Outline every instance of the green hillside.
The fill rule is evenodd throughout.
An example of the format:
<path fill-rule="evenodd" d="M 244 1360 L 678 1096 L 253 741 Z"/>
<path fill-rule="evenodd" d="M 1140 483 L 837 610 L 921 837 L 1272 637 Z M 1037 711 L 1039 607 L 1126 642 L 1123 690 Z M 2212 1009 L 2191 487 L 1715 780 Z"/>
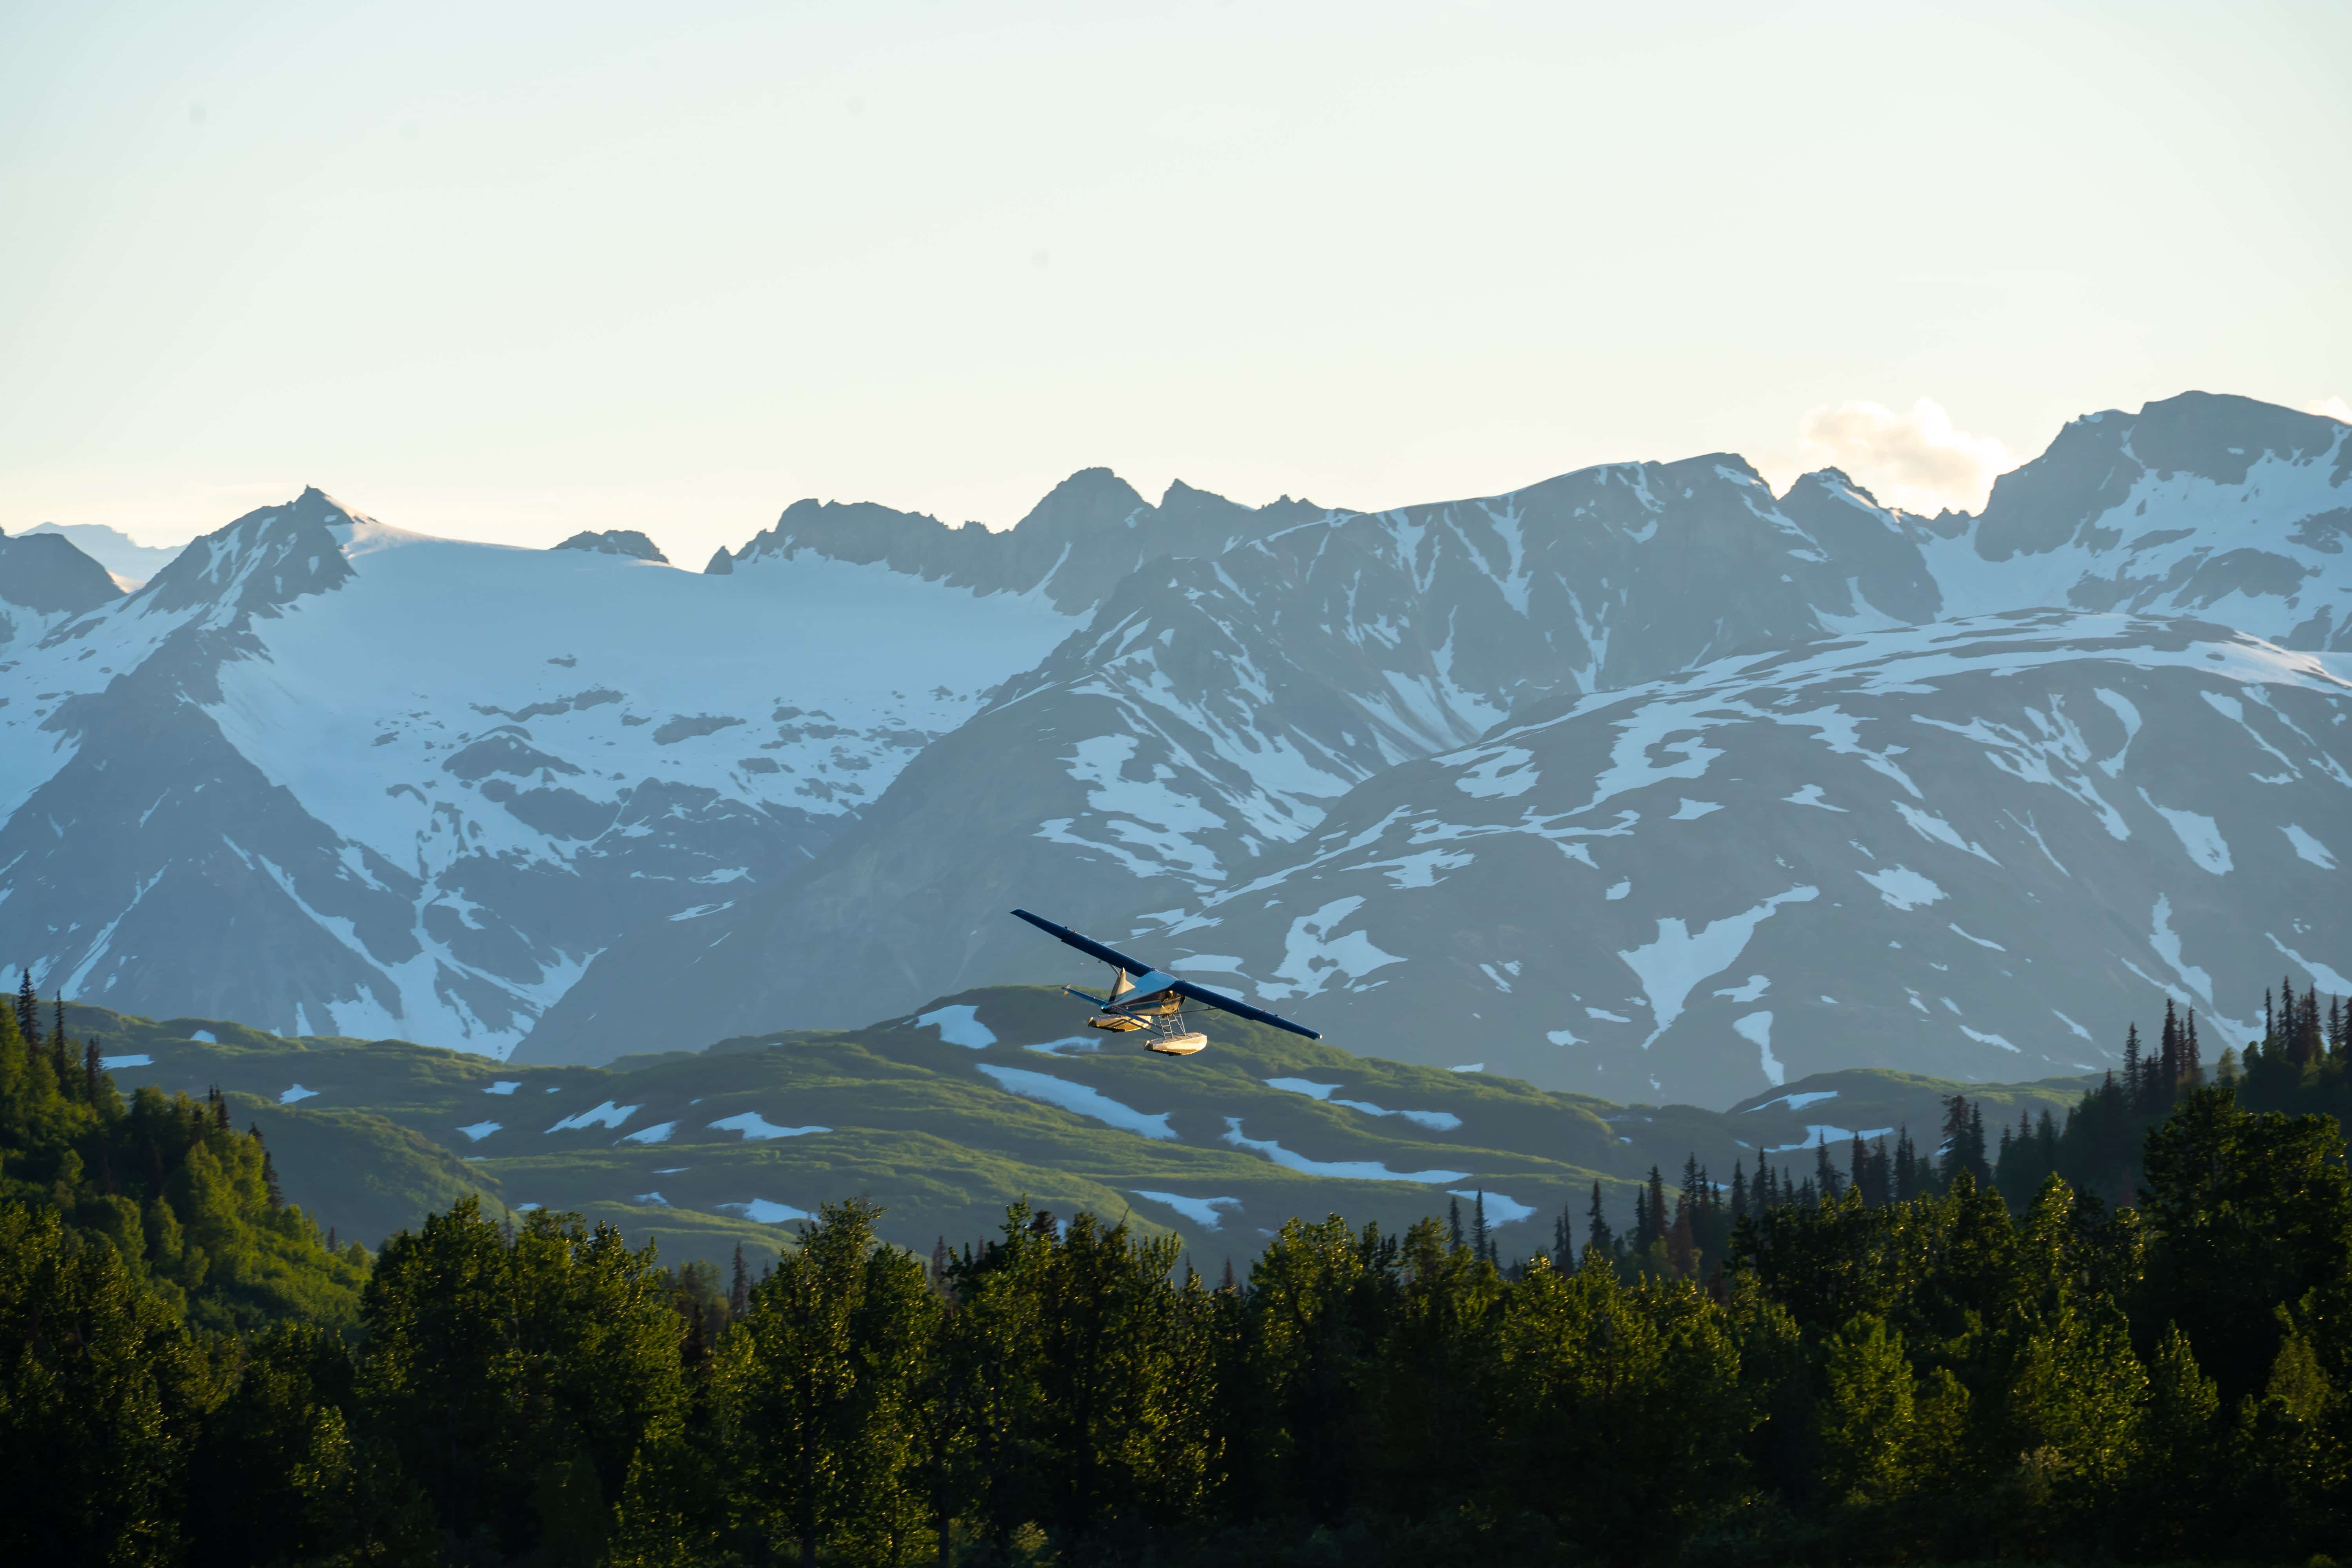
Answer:
<path fill-rule="evenodd" d="M 1485 1192 L 1505 1257 L 1544 1251 L 1564 1205 L 1581 1216 L 1596 1179 L 1622 1226 L 1635 1183 L 1655 1163 L 1673 1175 L 1694 1152 L 1719 1181 L 1766 1155 L 1801 1180 L 1816 1160 L 1810 1143 L 1905 1126 L 1932 1148 L 1948 1095 L 1965 1093 L 1996 1129 L 2046 1107 L 2063 1119 L 2084 1080 L 1979 1086 L 1874 1069 L 1817 1075 L 1728 1110 L 1612 1103 L 1495 1076 L 1376 1060 L 1240 1021 L 1222 1022 L 1207 1052 L 1175 1061 L 1082 1029 L 1083 1011 L 1051 987 L 990 987 L 941 999 L 921 1013 L 849 1031 L 788 1031 L 596 1067 L 521 1067 L 406 1042 L 276 1037 L 214 1019 L 151 1020 L 68 1004 L 69 1028 L 99 1037 L 122 1089 L 226 1090 L 236 1123 L 261 1125 L 291 1198 L 342 1237 L 370 1244 L 473 1191 L 496 1207 L 573 1210 L 659 1239 L 666 1260 L 772 1256 L 794 1219 L 826 1201 L 862 1195 L 883 1206 L 886 1238 L 923 1252 L 991 1233 L 1018 1196 L 1062 1215 L 1083 1208 L 1180 1237 L 1203 1270 L 1246 1263 L 1286 1217 L 1339 1212 L 1394 1229 L 1447 1206 L 1450 1193 Z"/>

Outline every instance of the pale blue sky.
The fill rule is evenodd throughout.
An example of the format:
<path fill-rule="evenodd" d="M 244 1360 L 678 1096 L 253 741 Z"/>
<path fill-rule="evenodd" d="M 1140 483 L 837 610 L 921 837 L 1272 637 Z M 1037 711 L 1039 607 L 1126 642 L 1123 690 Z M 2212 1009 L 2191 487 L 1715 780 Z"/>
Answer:
<path fill-rule="evenodd" d="M 1108 463 L 1154 496 L 1173 476 L 1255 502 L 1285 492 L 1362 507 L 1490 492 L 1595 461 L 1741 450 L 1780 479 L 1828 457 L 1919 504 L 1968 494 L 2079 413 L 2205 387 L 2304 406 L 2352 396 L 2352 6 L 1055 5 L 218 5 L 0 6 L 0 527 L 101 521 L 165 543 L 315 482 L 387 521 L 432 532 L 542 545 L 578 527 L 643 527 L 687 564 L 748 536 L 797 496 L 868 500 L 1005 525 L 1070 469 Z"/>

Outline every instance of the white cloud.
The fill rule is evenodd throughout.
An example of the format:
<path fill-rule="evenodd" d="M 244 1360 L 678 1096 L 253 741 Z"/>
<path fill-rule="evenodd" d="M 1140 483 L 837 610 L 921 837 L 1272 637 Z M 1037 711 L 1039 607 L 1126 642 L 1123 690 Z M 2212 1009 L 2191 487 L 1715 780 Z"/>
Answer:
<path fill-rule="evenodd" d="M 1853 401 L 1811 408 L 1800 422 L 1800 445 L 1806 468 L 1839 468 L 1885 504 L 1930 514 L 1945 508 L 1976 510 L 1984 504 L 1995 477 L 2013 465 L 2009 451 L 1999 439 L 1956 429 L 1943 405 L 1923 396 L 1903 414 L 1874 402 Z"/>
<path fill-rule="evenodd" d="M 2352 404 L 2347 404 L 2345 398 L 2339 395 L 2309 402 L 2304 405 L 2304 412 L 2328 417 L 2352 425 Z"/>

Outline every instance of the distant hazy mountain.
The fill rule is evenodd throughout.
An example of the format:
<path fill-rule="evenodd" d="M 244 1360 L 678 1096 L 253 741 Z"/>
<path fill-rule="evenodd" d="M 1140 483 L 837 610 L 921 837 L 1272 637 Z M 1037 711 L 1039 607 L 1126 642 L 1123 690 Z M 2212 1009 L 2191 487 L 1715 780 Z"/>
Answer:
<path fill-rule="evenodd" d="M 106 571 L 135 586 L 152 577 L 173 560 L 184 546 L 154 547 L 141 545 L 126 533 L 107 525 L 44 522 L 26 531 L 30 534 L 58 534 L 68 539 L 83 553 L 97 561 Z"/>
<path fill-rule="evenodd" d="M 37 531 L 11 539 L 0 534 L 0 644 L 39 634 L 51 626 L 123 596 L 106 569 L 66 539 Z"/>
<path fill-rule="evenodd" d="M 1792 1073 L 1869 1062 L 1961 1076 L 2037 1075 L 2108 1060 L 2116 1042 L 2077 1035 L 2137 987 L 2242 1020 L 2242 986 L 2284 968 L 2352 991 L 2313 931 L 2352 846 L 2342 681 L 2352 644 L 2352 457 L 2345 425 L 2241 399 L 2195 395 L 2075 421 L 1973 515 L 1894 512 L 1832 471 L 1777 495 L 1728 455 L 1585 469 L 1505 495 L 1365 513 L 1285 501 L 1254 510 L 1180 485 L 1153 505 L 1105 469 L 1078 473 L 1003 533 L 870 506 L 805 502 L 697 574 L 614 544 L 529 552 L 417 538 L 348 512 L 315 491 L 208 535 L 137 595 L 34 616 L 0 654 L 1 949 L 92 1002 L 583 1061 L 789 1026 L 845 1026 L 971 985 L 1081 973 L 1004 910 L 1018 903 L 1185 959 L 1200 978 L 1284 1005 L 1349 1047 L 1444 1065 L 1481 1060 L 1554 1087 L 1724 1103 Z"/>

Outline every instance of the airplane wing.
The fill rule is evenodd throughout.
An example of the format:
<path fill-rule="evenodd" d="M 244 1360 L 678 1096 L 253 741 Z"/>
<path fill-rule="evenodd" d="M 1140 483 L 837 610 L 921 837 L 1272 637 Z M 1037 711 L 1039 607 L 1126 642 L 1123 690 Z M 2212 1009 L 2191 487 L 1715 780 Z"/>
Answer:
<path fill-rule="evenodd" d="M 1177 980 L 1172 987 L 1178 994 L 1213 1007 L 1316 1040 L 1323 1038 L 1319 1033 L 1290 1021 L 1272 1013 L 1254 1007 L 1187 981 Z"/>
<path fill-rule="evenodd" d="M 1074 931 L 1024 910 L 1010 911 L 1016 917 L 1053 935 L 1066 944 L 1100 961 L 1122 969 L 1131 976 L 1151 973 L 1154 966 L 1122 953 Z"/>
<path fill-rule="evenodd" d="M 1155 967 L 1023 909 L 1011 913 L 1091 957 L 1122 969 L 1132 976 L 1153 973 Z M 1323 1038 L 1318 1032 L 1180 978 L 1170 986 L 1180 994 L 1209 1006 L 1317 1040 Z"/>

